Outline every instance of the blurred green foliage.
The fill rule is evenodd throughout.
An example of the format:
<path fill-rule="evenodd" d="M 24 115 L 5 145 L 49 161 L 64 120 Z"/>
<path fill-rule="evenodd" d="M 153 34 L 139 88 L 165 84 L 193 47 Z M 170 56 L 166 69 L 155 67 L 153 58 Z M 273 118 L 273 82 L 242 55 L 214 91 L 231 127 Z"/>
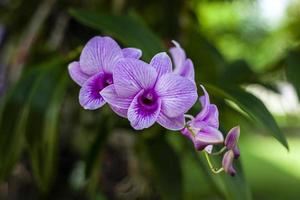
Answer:
<path fill-rule="evenodd" d="M 278 92 L 277 83 L 286 81 L 293 85 L 300 96 L 300 51 L 299 47 L 300 25 L 299 14 L 300 4 L 296 1 L 290 1 L 285 17 L 275 23 L 269 23 L 259 1 L 217 1 L 193 0 L 187 1 L 177 0 L 151 1 L 121 0 L 63 1 L 47 0 L 41 1 L 8 0 L 0 2 L 0 24 L 6 34 L 0 40 L 1 103 L 0 110 L 0 197 L 7 195 L 6 184 L 10 187 L 11 199 L 229 199 L 295 199 L 300 195 L 297 186 L 300 182 L 300 177 L 297 168 L 300 159 L 295 156 L 300 150 L 296 147 L 299 142 L 299 117 L 279 116 L 274 117 L 261 100 L 246 89 L 250 85 L 259 85 L 269 91 Z M 144 60 L 149 61 L 154 54 L 169 49 L 172 38 L 180 42 L 194 63 L 197 83 L 206 85 L 213 101 L 220 109 L 221 128 L 224 133 L 233 126 L 241 123 L 241 161 L 237 163 L 238 175 L 232 178 L 225 174 L 215 175 L 211 173 L 201 153 L 195 151 L 191 143 L 178 132 L 172 133 L 163 129 L 157 125 L 139 134 L 132 130 L 127 121 L 116 116 L 108 107 L 95 111 L 84 111 L 78 104 L 78 87 L 70 79 L 67 73 L 68 62 L 78 59 L 81 48 L 93 35 L 111 35 L 123 46 L 130 46 L 142 49 Z M 197 103 L 190 112 L 194 114 L 199 111 L 200 107 Z M 280 143 L 286 148 L 290 147 L 290 154 L 286 154 Z M 291 129 L 289 123 L 294 131 L 282 131 Z"/>

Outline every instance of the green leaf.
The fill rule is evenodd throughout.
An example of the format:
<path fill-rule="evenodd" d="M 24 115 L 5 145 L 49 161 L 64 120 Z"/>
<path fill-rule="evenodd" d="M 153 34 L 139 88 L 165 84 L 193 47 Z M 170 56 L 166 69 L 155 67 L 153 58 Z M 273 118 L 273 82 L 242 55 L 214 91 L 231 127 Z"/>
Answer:
<path fill-rule="evenodd" d="M 145 140 L 145 145 L 147 154 L 150 160 L 151 165 L 153 170 L 155 179 L 155 183 L 162 196 L 162 199 L 173 200 L 178 200 L 183 199 L 182 173 L 178 156 L 174 150 L 166 140 L 165 132 L 161 132 L 153 137 Z"/>
<path fill-rule="evenodd" d="M 35 69 L 36 70 L 31 70 L 27 73 L 23 74 L 21 78 L 17 84 L 8 92 L 8 94 L 3 101 L 1 106 L 0 121 L 0 180 L 4 179 L 9 175 L 11 170 L 18 160 L 25 145 L 24 138 L 25 131 L 27 124 L 27 120 L 29 111 L 29 107 L 31 102 L 31 92 L 36 86 L 36 80 L 39 77 L 40 71 Z"/>
<path fill-rule="evenodd" d="M 229 85 L 206 85 L 208 89 L 212 91 L 216 94 L 221 96 L 222 98 L 226 98 L 234 102 L 245 112 L 256 122 L 263 127 L 275 138 L 283 145 L 288 149 L 288 144 L 286 139 L 284 135 L 281 131 L 278 125 L 273 117 L 261 100 L 260 100 L 252 94 L 236 86 L 227 86 Z"/>
<path fill-rule="evenodd" d="M 67 84 L 67 74 L 66 69 L 61 67 L 65 63 L 61 57 L 56 57 L 47 61 L 39 66 L 41 70 L 42 68 L 41 77 L 38 82 L 38 86 L 34 91 L 32 95 L 32 102 L 29 111 L 28 121 L 30 122 L 30 126 L 27 126 L 26 133 L 27 148 L 28 148 L 32 166 L 33 174 L 40 189 L 45 193 L 49 189 L 54 177 L 56 166 L 56 158 L 57 148 L 59 116 L 61 106 L 64 97 Z"/>
<path fill-rule="evenodd" d="M 288 54 L 286 62 L 286 75 L 288 80 L 293 84 L 296 89 L 298 96 L 299 100 L 300 98 L 300 66 L 300 50 L 296 51 L 292 51 Z"/>
<path fill-rule="evenodd" d="M 140 21 L 137 16 L 122 15 L 118 16 L 113 15 L 109 15 L 88 10 L 76 9 L 70 9 L 69 13 L 77 20 L 81 23 L 94 29 L 102 31 L 121 41 L 124 45 L 139 48 L 143 51 L 143 57 L 148 60 L 155 54 L 161 51 L 165 51 L 161 41 L 150 29 L 146 27 L 144 23 Z"/>

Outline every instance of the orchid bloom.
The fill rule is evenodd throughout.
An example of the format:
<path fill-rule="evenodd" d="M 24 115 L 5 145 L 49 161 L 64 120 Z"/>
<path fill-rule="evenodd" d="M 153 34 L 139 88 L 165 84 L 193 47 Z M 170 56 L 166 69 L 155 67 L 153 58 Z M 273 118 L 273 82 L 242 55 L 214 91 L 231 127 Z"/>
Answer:
<path fill-rule="evenodd" d="M 119 45 L 112 38 L 108 37 L 104 37 L 96 36 L 89 40 L 83 49 L 81 53 L 79 61 L 75 61 L 69 64 L 68 69 L 71 77 L 81 88 L 79 94 L 79 101 L 82 107 L 86 109 L 93 110 L 101 107 L 105 104 L 105 100 L 103 98 L 100 94 L 101 89 L 102 90 L 109 85 L 113 84 L 113 70 L 117 62 L 121 59 L 126 57 L 139 59 L 142 54 L 141 50 L 134 48 L 127 48 L 121 49 Z"/>
<path fill-rule="evenodd" d="M 234 154 L 234 158 L 236 159 L 240 156 L 240 152 L 238 146 L 237 146 L 240 133 L 240 128 L 241 127 L 237 126 L 233 128 L 228 132 L 228 133 L 225 139 L 225 145 L 228 150 L 232 150 Z"/>
<path fill-rule="evenodd" d="M 100 93 L 105 100 L 107 102 L 119 111 L 125 117 L 127 117 L 134 129 L 138 130 L 150 127 L 156 122 L 167 129 L 174 130 L 181 130 L 184 126 L 184 113 L 188 111 L 194 104 L 197 98 L 197 90 L 194 82 L 181 76 L 172 73 L 172 64 L 171 60 L 167 54 L 163 52 L 155 55 L 149 64 L 139 60 L 127 58 L 123 59 L 117 63 L 113 72 L 114 84 L 103 89 Z"/>
<path fill-rule="evenodd" d="M 191 81 L 195 81 L 195 75 L 193 62 L 188 57 L 187 59 L 185 51 L 182 49 L 179 43 L 173 40 L 174 41 L 172 41 L 175 46 L 176 47 L 171 47 L 169 50 L 170 53 L 175 66 L 174 71 L 174 73 L 187 78 L 191 80 Z"/>
<path fill-rule="evenodd" d="M 234 153 L 233 150 L 230 150 L 226 152 L 223 157 L 222 164 L 222 168 L 223 166 L 224 171 L 232 176 L 234 176 L 236 173 L 236 171 L 233 166 Z"/>
<path fill-rule="evenodd" d="M 199 98 L 200 102 L 202 106 L 202 109 L 198 115 L 194 118 L 187 122 L 187 128 L 185 128 L 181 131 L 183 135 L 187 137 L 193 141 L 194 145 L 197 150 L 201 150 L 206 149 L 210 153 L 212 149 L 212 145 L 222 143 L 224 140 L 222 133 L 217 129 L 219 128 L 218 109 L 216 105 L 210 103 L 209 95 L 203 86 L 201 85 L 204 95 Z"/>

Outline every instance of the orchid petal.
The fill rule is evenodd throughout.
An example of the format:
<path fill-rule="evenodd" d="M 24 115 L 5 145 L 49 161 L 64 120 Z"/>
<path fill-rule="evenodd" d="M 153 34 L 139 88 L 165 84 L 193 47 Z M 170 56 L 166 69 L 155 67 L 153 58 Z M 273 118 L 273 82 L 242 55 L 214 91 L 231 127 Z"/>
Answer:
<path fill-rule="evenodd" d="M 196 116 L 196 120 L 203 120 L 204 118 L 207 114 L 209 112 L 210 102 L 209 96 L 205 88 L 203 87 L 205 86 L 200 85 L 204 93 L 204 95 L 199 98 L 202 106 L 202 109 L 200 113 Z"/>
<path fill-rule="evenodd" d="M 223 157 L 222 164 L 224 171 L 232 176 L 234 176 L 236 173 L 235 169 L 234 169 L 232 164 L 233 162 L 234 154 L 232 150 L 230 150 L 226 152 Z"/>
<path fill-rule="evenodd" d="M 181 72 L 182 70 L 183 65 L 184 67 L 184 63 L 186 59 L 186 55 L 184 51 L 179 44 L 179 43 L 173 40 L 174 41 L 172 41 L 175 46 L 175 47 L 170 48 L 170 50 L 169 50 L 173 60 L 175 67 L 174 72 L 177 73 Z"/>
<path fill-rule="evenodd" d="M 73 62 L 68 65 L 68 70 L 71 77 L 78 85 L 82 86 L 84 83 L 90 76 L 86 74 L 82 71 L 80 67 L 79 62 Z"/>
<path fill-rule="evenodd" d="M 129 47 L 131 48 L 123 48 L 122 51 L 124 57 L 127 58 L 132 58 L 139 59 L 142 55 L 142 51 L 140 49 Z"/>
<path fill-rule="evenodd" d="M 117 107 L 110 105 L 111 109 L 119 116 L 125 118 L 127 118 L 127 115 L 128 109 L 125 109 Z"/>
<path fill-rule="evenodd" d="M 228 132 L 228 133 L 225 139 L 225 147 L 226 145 L 227 149 L 229 149 L 233 150 L 237 145 L 240 133 L 240 128 L 241 127 L 237 126 L 233 128 Z"/>
<path fill-rule="evenodd" d="M 79 97 L 79 101 L 82 107 L 83 107 L 86 109 L 93 110 L 101 107 L 106 103 L 100 94 L 100 91 L 104 88 L 103 81 L 105 74 L 101 72 L 95 75 L 90 78 L 85 82 L 80 90 Z"/>
<path fill-rule="evenodd" d="M 132 127 L 137 130 L 141 130 L 142 129 L 147 128 L 153 125 L 157 119 L 160 113 L 161 107 L 161 100 L 157 99 L 154 106 L 151 106 L 151 109 L 150 109 L 142 104 L 141 104 L 140 100 L 145 91 L 141 90 L 134 98 L 128 110 L 128 111 L 127 115 Z"/>
<path fill-rule="evenodd" d="M 100 94 L 106 102 L 110 104 L 111 106 L 119 108 L 128 109 L 132 101 L 132 98 L 126 98 L 118 96 L 118 94 L 116 93 L 114 85 L 113 84 L 104 88 L 100 93 Z"/>
<path fill-rule="evenodd" d="M 102 37 L 96 36 L 89 40 L 83 49 L 81 54 L 80 57 L 80 66 L 82 71 L 87 74 L 92 75 L 101 71 L 107 72 L 108 73 L 112 73 L 114 66 L 119 59 L 123 58 L 123 55 L 121 49 L 117 43 L 111 38 L 109 37 Z"/>
<path fill-rule="evenodd" d="M 126 58 L 120 61 L 116 66 L 113 73 L 115 90 L 116 90 L 117 94 L 122 97 L 132 97 L 136 95 L 141 89 L 145 89 L 152 88 L 154 85 L 157 78 L 157 73 L 155 69 L 150 65 L 142 61 L 134 59 Z"/>
<path fill-rule="evenodd" d="M 224 139 L 222 134 L 218 129 L 211 127 L 208 126 L 203 128 L 196 134 L 195 139 L 196 142 L 200 142 L 210 144 L 216 144 L 221 143 L 225 140 Z"/>
<path fill-rule="evenodd" d="M 173 74 L 169 73 L 170 74 L 165 74 L 160 78 L 158 80 L 156 84 L 156 90 L 158 94 L 162 100 L 162 111 L 166 116 L 171 117 L 176 117 L 185 113 L 192 107 L 197 99 L 197 93 L 195 84 L 191 81 L 178 75 Z"/>
<path fill-rule="evenodd" d="M 171 118 L 165 115 L 161 112 L 159 116 L 158 117 L 157 122 L 162 126 L 167 129 L 175 131 L 178 130 L 182 130 L 180 129 L 184 128 L 184 115 L 179 115 L 181 116 Z"/>
<path fill-rule="evenodd" d="M 181 131 L 182 135 L 183 135 L 192 141 L 194 140 L 194 135 L 192 134 L 188 128 L 183 128 Z"/>
<path fill-rule="evenodd" d="M 164 52 L 162 52 L 157 54 L 151 59 L 150 65 L 154 67 L 156 70 L 159 76 L 163 76 L 161 75 L 172 72 L 172 65 L 170 57 Z"/>
<path fill-rule="evenodd" d="M 186 59 L 184 63 L 182 69 L 181 67 L 181 71 L 178 72 L 178 74 L 191 80 L 191 81 L 195 81 L 195 75 L 193 61 L 192 63 L 191 59 Z"/>

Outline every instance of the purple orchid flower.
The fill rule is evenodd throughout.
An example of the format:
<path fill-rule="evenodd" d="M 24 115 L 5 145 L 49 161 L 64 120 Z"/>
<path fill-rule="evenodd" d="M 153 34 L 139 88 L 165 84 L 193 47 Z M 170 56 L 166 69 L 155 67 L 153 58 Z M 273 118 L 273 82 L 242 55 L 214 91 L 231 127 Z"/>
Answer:
<path fill-rule="evenodd" d="M 223 157 L 222 164 L 222 168 L 223 166 L 224 171 L 232 176 L 234 176 L 236 173 L 236 171 L 233 166 L 234 153 L 233 150 L 230 150 L 226 152 Z"/>
<path fill-rule="evenodd" d="M 237 143 L 238 145 L 238 141 L 240 133 L 240 128 L 241 127 L 237 126 L 233 128 L 232 128 L 228 133 L 225 139 L 225 145 L 228 150 L 232 150 L 234 154 L 234 158 L 236 159 L 240 156 L 240 152 Z"/>
<path fill-rule="evenodd" d="M 195 118 L 191 117 L 191 120 L 186 123 L 188 127 L 181 130 L 182 134 L 187 137 L 193 142 L 196 149 L 201 150 L 206 149 L 206 151 L 210 153 L 212 150 L 212 145 L 222 143 L 224 140 L 222 133 L 218 130 L 219 128 L 218 109 L 216 105 L 210 103 L 209 95 L 203 86 L 201 84 L 202 90 L 203 88 L 204 95 L 199 98 L 202 106 L 202 110 L 200 112 Z"/>
<path fill-rule="evenodd" d="M 186 54 L 179 44 L 179 43 L 173 40 L 174 41 L 172 41 L 175 46 L 176 47 L 171 47 L 169 51 L 171 55 L 175 66 L 174 71 L 174 73 L 179 74 L 179 75 L 187 78 L 193 81 L 195 80 L 195 75 L 193 62 L 188 58 L 186 58 Z"/>
<path fill-rule="evenodd" d="M 119 60 L 126 57 L 138 59 L 141 57 L 142 53 L 139 49 L 133 48 L 127 48 L 121 49 L 119 45 L 110 37 L 104 37 L 96 36 L 89 40 L 83 49 L 81 53 L 80 58 L 78 62 L 77 61 L 70 63 L 68 67 L 69 73 L 72 79 L 81 87 L 79 95 L 79 101 L 82 107 L 86 109 L 93 110 L 102 107 L 105 103 L 105 101 L 100 94 L 101 89 L 102 90 L 109 85 L 113 84 L 113 71 L 116 64 Z"/>
<path fill-rule="evenodd" d="M 172 73 L 172 65 L 171 60 L 167 54 L 163 52 L 155 55 L 149 64 L 139 60 L 127 58 L 123 59 L 116 65 L 113 73 L 114 79 L 114 86 L 109 86 L 102 90 L 100 93 L 105 100 L 115 108 L 117 108 L 119 113 L 126 117 L 127 116 L 133 128 L 138 130 L 150 127 L 156 122 L 167 129 L 174 130 L 181 130 L 184 126 L 184 113 L 188 111 L 193 105 L 197 98 L 197 90 L 194 82 L 181 76 Z"/>

